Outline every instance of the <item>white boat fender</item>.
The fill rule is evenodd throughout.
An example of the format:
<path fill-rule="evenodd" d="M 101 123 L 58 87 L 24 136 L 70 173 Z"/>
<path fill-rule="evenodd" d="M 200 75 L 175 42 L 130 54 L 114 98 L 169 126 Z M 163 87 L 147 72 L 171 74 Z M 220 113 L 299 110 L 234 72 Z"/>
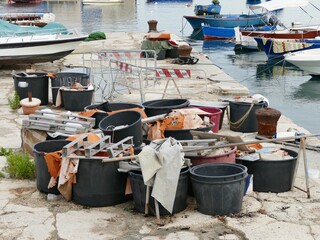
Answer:
<path fill-rule="evenodd" d="M 267 98 L 260 94 L 255 94 L 251 97 L 258 102 L 266 102 L 266 106 L 267 108 L 270 104 L 268 99 Z"/>
<path fill-rule="evenodd" d="M 57 115 L 53 114 L 49 114 L 54 112 L 50 109 L 48 108 L 47 108 L 43 109 L 40 111 L 44 113 L 43 116 L 51 117 L 56 118 L 59 116 Z"/>

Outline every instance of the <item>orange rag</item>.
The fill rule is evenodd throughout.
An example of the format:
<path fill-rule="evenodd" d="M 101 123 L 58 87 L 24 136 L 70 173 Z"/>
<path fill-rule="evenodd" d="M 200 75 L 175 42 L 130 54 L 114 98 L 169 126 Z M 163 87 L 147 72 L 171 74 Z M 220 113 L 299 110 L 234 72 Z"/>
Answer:
<path fill-rule="evenodd" d="M 87 134 L 88 134 L 87 141 L 90 142 L 96 142 L 100 140 L 101 139 L 100 136 L 96 135 L 98 134 L 90 133 L 84 133 Z M 66 137 L 66 140 L 73 141 L 77 139 L 78 138 L 84 134 L 77 134 L 78 135 L 73 135 L 68 137 L 67 139 Z"/>
<path fill-rule="evenodd" d="M 49 153 L 45 153 L 45 156 L 44 156 L 47 166 L 49 172 L 52 177 L 56 178 L 58 177 L 60 172 L 61 162 L 62 151 L 61 150 L 59 151 Z"/>
<path fill-rule="evenodd" d="M 91 117 L 97 112 L 104 112 L 97 109 L 92 109 L 90 110 L 83 111 L 78 113 L 78 115 L 86 117 Z"/>
<path fill-rule="evenodd" d="M 184 116 L 183 115 L 179 115 L 177 116 L 169 116 L 162 120 L 160 128 L 162 136 L 163 139 L 164 137 L 164 131 L 167 130 L 176 130 L 183 129 Z"/>

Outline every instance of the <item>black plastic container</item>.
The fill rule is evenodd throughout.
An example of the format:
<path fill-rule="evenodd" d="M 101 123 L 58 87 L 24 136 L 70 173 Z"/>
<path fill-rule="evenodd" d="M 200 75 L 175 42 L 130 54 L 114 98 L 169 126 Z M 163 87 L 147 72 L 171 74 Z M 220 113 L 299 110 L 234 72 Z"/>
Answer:
<path fill-rule="evenodd" d="M 143 176 L 141 171 L 129 171 L 131 186 L 133 194 L 133 199 L 135 208 L 138 212 L 145 213 L 146 191 L 146 186 L 144 185 Z M 186 209 L 187 205 L 188 190 L 189 174 L 189 169 L 188 168 L 181 170 L 178 182 L 176 194 L 172 212 L 172 214 L 177 213 Z M 159 202 L 159 209 L 160 215 L 168 215 L 170 214 Z M 154 199 L 155 198 L 151 197 L 152 188 L 150 188 L 150 196 L 149 203 L 153 210 L 154 208 Z M 148 212 L 152 214 L 151 210 Z"/>
<path fill-rule="evenodd" d="M 193 135 L 190 133 L 190 129 L 181 129 L 179 130 L 166 130 L 164 131 L 164 135 L 166 138 L 171 137 L 172 137 L 178 140 L 191 140 L 193 139 Z M 191 129 L 197 131 L 208 132 L 214 127 L 214 123 L 212 123 L 208 126 L 195 129 Z"/>
<path fill-rule="evenodd" d="M 64 146 L 71 142 L 70 141 L 64 140 L 49 140 L 41 142 L 40 142 L 34 145 L 33 148 L 35 164 L 36 174 L 36 182 L 37 188 L 39 191 L 44 193 L 59 194 L 59 191 L 57 190 L 57 186 L 54 187 L 49 189 L 48 186 L 51 177 L 49 172 L 48 171 L 47 165 L 44 157 L 45 153 L 48 153 L 57 151 L 61 150 Z"/>
<path fill-rule="evenodd" d="M 251 103 L 243 102 L 231 102 L 233 101 L 229 102 L 230 110 L 230 128 L 232 131 L 248 133 L 251 132 L 257 132 L 258 130 L 258 122 L 255 113 L 256 110 L 267 106 L 266 102 L 256 103 L 254 104 L 252 108 L 251 107 Z"/>
<path fill-rule="evenodd" d="M 76 111 L 83 111 L 84 107 L 91 104 L 93 97 L 94 90 L 93 89 L 89 90 L 78 90 L 80 91 L 66 90 L 60 89 L 62 100 L 64 102 L 64 106 L 65 110 Z"/>
<path fill-rule="evenodd" d="M 145 107 L 145 109 L 146 115 L 149 117 L 166 113 L 170 113 L 173 109 L 177 109 L 181 108 L 188 107 L 190 104 L 189 100 L 185 99 L 158 99 L 160 100 L 156 100 L 148 101 L 141 104 Z"/>
<path fill-rule="evenodd" d="M 43 72 L 36 72 L 34 73 L 28 73 L 27 75 L 24 73 L 19 73 L 15 75 L 13 75 L 14 83 L 15 90 L 21 99 L 28 98 L 28 91 L 32 91 L 32 97 L 37 98 L 41 100 L 41 105 L 47 105 L 48 103 L 48 95 L 49 83 L 47 73 Z M 19 87 L 19 82 L 24 82 L 28 83 L 28 86 L 24 88 L 23 87 Z"/>
<path fill-rule="evenodd" d="M 122 203 L 126 201 L 125 193 L 127 174 L 125 173 L 118 172 L 119 162 L 104 163 L 100 160 L 94 159 L 80 159 L 78 169 L 77 176 L 77 182 L 73 186 L 73 201 L 79 204 L 90 207 L 98 207 L 111 206 Z"/>
<path fill-rule="evenodd" d="M 235 164 L 211 163 L 197 165 L 197 166 L 190 168 L 190 177 L 195 198 L 197 203 L 198 211 L 204 214 L 211 215 L 224 215 L 237 213 L 241 211 L 243 198 L 247 176 L 248 176 L 246 167 Z"/>
<path fill-rule="evenodd" d="M 290 191 L 292 186 L 295 169 L 297 162 L 298 153 L 294 151 L 287 149 L 281 149 L 289 153 L 288 154 L 293 158 L 284 160 L 259 160 L 251 162 L 252 161 L 241 161 L 248 169 L 248 173 L 253 175 L 253 191 L 262 192 L 268 192 L 277 193 Z"/>
<path fill-rule="evenodd" d="M 140 113 L 136 111 L 129 110 L 127 111 L 118 112 L 109 116 L 105 117 L 99 124 L 99 129 L 103 131 L 104 135 L 112 135 L 112 142 L 116 143 L 120 141 L 129 136 L 133 136 L 133 142 L 135 147 L 138 147 L 143 143 L 142 125 L 141 121 L 142 117 Z M 107 130 L 108 127 L 116 127 L 119 126 L 126 126 L 122 128 L 115 130 Z"/>
<path fill-rule="evenodd" d="M 52 101 L 54 106 L 56 103 L 56 99 L 59 88 L 63 86 L 67 87 L 71 87 L 74 83 L 79 83 L 83 86 L 87 86 L 90 82 L 90 78 L 89 74 L 85 73 L 69 72 L 62 72 L 58 73 L 55 73 L 56 77 L 51 77 L 52 97 Z M 63 106 L 64 105 L 63 101 L 61 106 Z"/>
<path fill-rule="evenodd" d="M 138 108 L 144 109 L 144 107 L 142 105 L 133 103 L 129 103 L 113 102 L 106 102 L 99 104 L 95 104 L 87 106 L 83 109 L 86 111 L 87 110 L 97 109 L 103 111 L 105 112 L 97 112 L 92 116 L 92 117 L 96 119 L 94 128 L 98 128 L 99 126 L 100 121 L 108 115 L 106 112 L 121 110 L 125 109 Z"/>
<path fill-rule="evenodd" d="M 173 47 L 172 49 L 167 49 L 166 52 L 166 58 L 178 58 L 179 56 L 178 50 L 177 47 Z"/>

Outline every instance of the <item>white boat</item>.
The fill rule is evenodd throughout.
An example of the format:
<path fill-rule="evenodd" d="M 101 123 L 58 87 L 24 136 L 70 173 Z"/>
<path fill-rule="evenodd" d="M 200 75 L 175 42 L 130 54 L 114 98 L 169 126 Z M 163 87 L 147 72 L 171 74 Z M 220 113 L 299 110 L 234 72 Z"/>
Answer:
<path fill-rule="evenodd" d="M 51 62 L 57 60 L 66 56 L 75 50 L 75 48 L 88 36 L 80 35 L 69 34 L 65 34 L 57 33 L 59 34 L 37 35 L 26 36 L 6 37 L 0 37 L 0 65 L 24 64 L 28 64 L 46 62 Z"/>
<path fill-rule="evenodd" d="M 55 15 L 54 13 L 46 12 L 21 12 L 23 13 L 15 12 L 11 12 L 7 13 L 0 13 L 0 19 L 8 22 L 11 23 L 19 25 L 36 26 L 42 27 L 51 22 L 55 22 Z"/>
<path fill-rule="evenodd" d="M 92 4 L 96 5 L 103 4 L 109 4 L 120 3 L 124 3 L 124 0 L 82 0 L 82 3 L 85 4 Z"/>
<path fill-rule="evenodd" d="M 51 62 L 61 58 L 71 53 L 88 35 L 78 33 L 74 30 L 70 31 L 63 25 L 59 23 L 50 23 L 43 27 L 42 28 L 34 26 L 20 26 L 0 20 L 0 65 L 27 64 L 46 62 Z"/>
<path fill-rule="evenodd" d="M 319 76 L 320 74 L 320 49 L 311 49 L 307 50 L 302 50 L 297 52 L 285 54 L 284 57 L 285 61 L 297 66 L 298 67 L 302 70 L 311 75 L 315 75 Z"/>

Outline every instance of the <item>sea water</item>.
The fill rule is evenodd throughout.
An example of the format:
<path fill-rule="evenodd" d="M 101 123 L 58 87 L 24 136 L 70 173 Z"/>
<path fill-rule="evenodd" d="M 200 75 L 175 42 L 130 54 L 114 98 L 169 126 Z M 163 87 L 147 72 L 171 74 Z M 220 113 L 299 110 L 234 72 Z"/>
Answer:
<path fill-rule="evenodd" d="M 35 12 L 46 11 L 53 12 L 56 16 L 56 20 L 70 28 L 77 28 L 89 34 L 94 31 L 115 32 L 131 31 L 148 32 L 148 21 L 153 19 L 158 21 L 157 30 L 173 33 L 187 40 L 195 50 L 201 51 L 209 57 L 215 65 L 219 66 L 225 72 L 248 88 L 251 95 L 259 93 L 269 99 L 271 107 L 276 109 L 299 125 L 316 134 L 320 131 L 318 123 L 320 116 L 319 106 L 320 102 L 320 80 L 309 76 L 293 66 L 286 66 L 283 61 L 268 63 L 265 52 L 235 53 L 231 43 L 214 41 L 206 42 L 192 38 L 192 29 L 187 22 L 183 19 L 183 15 L 194 15 L 193 9 L 195 4 L 210 4 L 211 0 L 195 0 L 174 2 L 160 0 L 156 3 L 148 3 L 144 0 L 127 0 L 122 4 L 90 5 L 84 5 L 79 1 L 43 1 L 38 4 L 23 5 L 19 4 L 8 5 L 5 1 L 1 3 L 1 12 Z M 276 12 L 280 20 L 287 26 L 294 22 L 304 24 L 320 25 L 320 12 L 310 5 L 303 9 L 297 8 L 291 8 L 280 10 Z M 222 14 L 251 13 L 248 5 L 262 2 L 258 0 L 220 0 Z M 310 2 L 319 8 L 320 0 L 311 0 Z"/>

